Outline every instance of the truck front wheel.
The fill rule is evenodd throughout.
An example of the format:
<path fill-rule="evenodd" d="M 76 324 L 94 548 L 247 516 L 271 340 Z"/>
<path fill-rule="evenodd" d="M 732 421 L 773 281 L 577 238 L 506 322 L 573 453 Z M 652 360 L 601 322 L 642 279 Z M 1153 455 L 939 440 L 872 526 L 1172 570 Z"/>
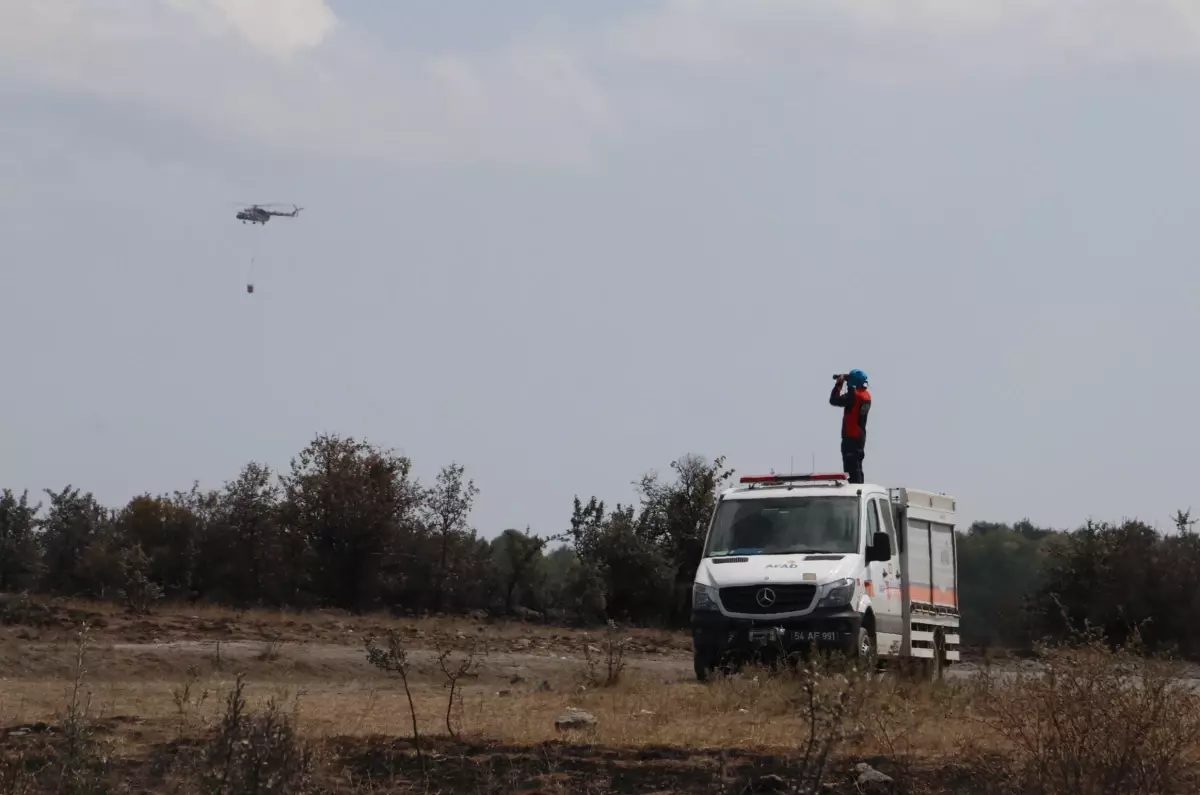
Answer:
<path fill-rule="evenodd" d="M 712 677 L 713 673 L 717 666 L 717 662 L 711 655 L 697 651 L 693 654 L 694 665 L 694 669 L 697 681 L 701 683 L 708 682 Z"/>
<path fill-rule="evenodd" d="M 873 670 L 876 659 L 875 637 L 867 626 L 860 626 L 857 631 L 853 653 L 856 663 L 862 666 L 867 670 Z"/>

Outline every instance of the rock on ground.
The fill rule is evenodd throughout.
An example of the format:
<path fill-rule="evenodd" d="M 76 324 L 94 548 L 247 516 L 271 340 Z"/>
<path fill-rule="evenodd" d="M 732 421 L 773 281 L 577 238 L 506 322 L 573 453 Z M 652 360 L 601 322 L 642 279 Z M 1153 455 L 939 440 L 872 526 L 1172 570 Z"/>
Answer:
<path fill-rule="evenodd" d="M 857 786 L 859 791 L 865 795 L 890 795 L 894 790 L 894 782 L 892 778 L 864 763 L 858 763 L 855 768 Z"/>
<path fill-rule="evenodd" d="M 790 791 L 792 788 L 784 778 L 776 774 L 769 774 L 760 777 L 750 784 L 748 791 L 751 793 L 782 793 Z"/>
<path fill-rule="evenodd" d="M 590 713 L 580 710 L 571 708 L 557 718 L 555 722 L 555 728 L 561 731 L 586 729 L 593 728 L 597 725 L 597 718 Z"/>

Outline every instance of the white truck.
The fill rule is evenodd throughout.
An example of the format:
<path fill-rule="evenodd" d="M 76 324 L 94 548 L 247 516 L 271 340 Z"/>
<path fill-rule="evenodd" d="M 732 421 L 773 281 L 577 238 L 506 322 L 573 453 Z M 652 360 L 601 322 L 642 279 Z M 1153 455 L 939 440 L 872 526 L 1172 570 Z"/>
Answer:
<path fill-rule="evenodd" d="M 918 659 L 929 676 L 940 679 L 945 665 L 959 660 L 959 613 L 954 499 L 944 495 L 910 489 L 850 483 L 844 473 L 746 476 L 719 496 L 706 537 L 703 556 L 694 579 L 691 619 L 696 677 L 705 682 L 715 669 L 736 665 L 758 657 L 809 653 L 812 649 L 842 652 L 871 666 L 882 660 Z"/>

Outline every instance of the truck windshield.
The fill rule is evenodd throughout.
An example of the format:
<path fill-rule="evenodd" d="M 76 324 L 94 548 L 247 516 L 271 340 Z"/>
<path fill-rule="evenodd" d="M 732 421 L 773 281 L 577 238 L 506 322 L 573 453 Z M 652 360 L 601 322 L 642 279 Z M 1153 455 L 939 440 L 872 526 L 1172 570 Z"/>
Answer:
<path fill-rule="evenodd" d="M 719 505 L 705 549 L 705 556 L 797 554 L 809 552 L 854 553 L 858 551 L 859 520 L 859 497 L 801 496 L 762 499 L 724 500 Z"/>

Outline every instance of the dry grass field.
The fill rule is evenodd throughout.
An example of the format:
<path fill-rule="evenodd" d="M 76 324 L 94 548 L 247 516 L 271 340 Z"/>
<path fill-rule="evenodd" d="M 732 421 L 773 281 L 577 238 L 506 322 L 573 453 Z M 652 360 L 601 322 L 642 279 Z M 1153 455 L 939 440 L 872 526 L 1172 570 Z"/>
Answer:
<path fill-rule="evenodd" d="M 897 675 L 869 677 L 835 669 L 779 674 L 755 669 L 705 686 L 693 681 L 688 636 L 655 631 L 578 630 L 464 619 L 403 619 L 165 607 L 150 616 L 128 615 L 108 605 L 54 602 L 8 597 L 0 608 L 0 793 L 198 792 L 729 793 L 753 792 L 1156 793 L 1197 791 L 1193 769 L 1200 746 L 1200 700 L 1171 667 L 1095 647 L 1056 651 L 1045 660 L 1047 675 L 1000 682 L 984 676 L 928 684 Z M 595 719 L 578 728 L 555 726 L 575 709 Z M 862 762 L 884 776 L 861 772 Z"/>

